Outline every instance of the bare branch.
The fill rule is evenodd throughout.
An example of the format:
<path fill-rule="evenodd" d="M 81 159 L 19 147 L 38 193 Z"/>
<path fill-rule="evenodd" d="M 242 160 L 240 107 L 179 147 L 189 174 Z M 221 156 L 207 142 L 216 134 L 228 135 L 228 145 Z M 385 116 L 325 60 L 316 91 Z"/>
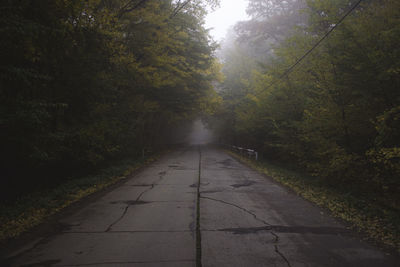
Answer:
<path fill-rule="evenodd" d="M 185 2 L 181 4 L 180 0 L 177 4 L 177 6 L 174 10 L 170 17 L 170 19 L 174 17 L 191 1 L 192 0 L 189 0 L 185 1 Z"/>
<path fill-rule="evenodd" d="M 121 9 L 118 13 L 118 18 L 120 18 L 123 14 L 128 13 L 138 8 L 148 0 L 142 0 L 138 2 L 131 7 L 128 7 L 131 5 L 136 1 L 132 0 L 130 1 L 128 1 Z"/>

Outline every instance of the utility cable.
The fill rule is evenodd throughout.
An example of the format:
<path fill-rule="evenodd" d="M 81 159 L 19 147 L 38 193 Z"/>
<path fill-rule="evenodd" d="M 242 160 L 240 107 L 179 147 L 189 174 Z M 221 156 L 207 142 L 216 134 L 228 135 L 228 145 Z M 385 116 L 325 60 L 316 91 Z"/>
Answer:
<path fill-rule="evenodd" d="M 356 9 L 363 0 L 359 0 L 352 6 L 336 24 L 322 37 L 319 41 L 315 43 L 311 49 L 310 49 L 299 59 L 291 66 L 275 81 L 265 88 L 268 89 L 277 83 L 283 78 L 292 72 L 295 67 L 303 60 L 315 49 L 337 28 L 345 19 L 348 15 Z"/>

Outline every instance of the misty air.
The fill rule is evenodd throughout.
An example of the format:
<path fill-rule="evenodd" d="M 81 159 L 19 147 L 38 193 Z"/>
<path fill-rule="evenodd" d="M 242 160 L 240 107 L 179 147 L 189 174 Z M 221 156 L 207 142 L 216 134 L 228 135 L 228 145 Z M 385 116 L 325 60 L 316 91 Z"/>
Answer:
<path fill-rule="evenodd" d="M 0 3 L 0 149 L 0 266 L 187 266 L 198 267 L 309 266 L 394 267 L 400 265 L 400 0 L 109 0 L 63 1 L 41 0 L 5 0 Z"/>

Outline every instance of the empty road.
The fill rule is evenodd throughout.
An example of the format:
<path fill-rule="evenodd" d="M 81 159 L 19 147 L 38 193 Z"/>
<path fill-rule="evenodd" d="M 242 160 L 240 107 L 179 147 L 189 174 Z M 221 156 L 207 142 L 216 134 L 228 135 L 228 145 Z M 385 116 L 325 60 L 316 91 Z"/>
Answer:
<path fill-rule="evenodd" d="M 168 154 L 129 179 L 125 183 L 58 220 L 60 230 L 54 234 L 33 240 L 13 252 L 8 252 L 5 264 L 11 266 L 205 266 L 362 266 L 399 266 L 399 260 L 362 241 L 342 224 L 317 207 L 264 176 L 238 162 L 221 150 L 209 147 L 188 147 Z"/>

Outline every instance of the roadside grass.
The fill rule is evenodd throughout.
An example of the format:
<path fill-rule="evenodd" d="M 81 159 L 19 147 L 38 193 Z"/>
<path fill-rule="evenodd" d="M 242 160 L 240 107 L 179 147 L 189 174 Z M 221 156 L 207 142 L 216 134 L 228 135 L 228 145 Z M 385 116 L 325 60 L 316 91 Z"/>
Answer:
<path fill-rule="evenodd" d="M 342 192 L 322 183 L 315 178 L 288 169 L 270 162 L 264 161 L 256 161 L 231 151 L 225 150 L 232 156 L 262 173 L 273 178 L 276 181 L 291 189 L 297 194 L 321 207 L 329 210 L 332 215 L 345 221 L 350 224 L 352 228 L 362 234 L 368 240 L 400 252 L 400 215 L 397 211 L 381 205 L 372 199 L 356 197 L 347 192 Z"/>
<path fill-rule="evenodd" d="M 143 159 L 125 159 L 110 167 L 103 169 L 92 175 L 69 180 L 64 183 L 59 185 L 52 189 L 33 193 L 23 197 L 8 205 L 0 205 L 0 243 L 4 243 L 8 240 L 17 237 L 23 233 L 43 222 L 48 217 L 55 214 L 65 208 L 87 196 L 106 188 L 122 180 L 127 178 L 135 171 L 141 167 L 146 165 L 156 160 L 161 155 L 157 154 Z"/>

